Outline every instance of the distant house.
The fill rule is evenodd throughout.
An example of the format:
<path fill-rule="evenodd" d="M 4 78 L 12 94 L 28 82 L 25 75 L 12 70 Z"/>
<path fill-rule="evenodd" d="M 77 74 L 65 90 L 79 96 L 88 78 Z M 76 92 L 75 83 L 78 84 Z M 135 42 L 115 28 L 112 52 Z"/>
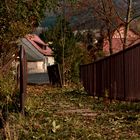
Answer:
<path fill-rule="evenodd" d="M 112 49 L 113 53 L 116 53 L 122 50 L 123 50 L 123 46 L 124 34 L 124 28 L 125 30 L 124 26 L 120 26 L 120 27 L 116 29 L 113 33 L 112 38 Z M 127 38 L 127 42 L 126 46 L 129 47 L 130 47 L 140 42 L 140 35 L 131 29 L 129 29 Z M 109 48 L 109 43 L 108 38 L 105 38 L 103 44 L 103 51 L 105 55 L 110 55 Z"/>
<path fill-rule="evenodd" d="M 44 43 L 37 35 L 33 34 L 29 34 L 24 37 L 25 38 L 20 39 L 20 45 L 24 46 L 27 56 L 27 61 L 28 61 L 27 65 L 28 69 L 28 73 L 34 73 L 47 72 L 47 67 L 48 65 L 52 65 L 54 64 L 54 60 L 53 53 L 51 49 L 51 48 L 48 47 L 48 44 Z"/>

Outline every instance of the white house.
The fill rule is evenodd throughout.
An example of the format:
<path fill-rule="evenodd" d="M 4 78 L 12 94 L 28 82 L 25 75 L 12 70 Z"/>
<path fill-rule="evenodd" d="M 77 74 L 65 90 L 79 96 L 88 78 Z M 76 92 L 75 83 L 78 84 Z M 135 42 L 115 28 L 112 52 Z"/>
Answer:
<path fill-rule="evenodd" d="M 24 47 L 26 52 L 27 58 L 28 64 L 27 62 L 28 73 L 38 73 L 47 72 L 47 67 L 48 65 L 52 65 L 54 64 L 54 60 L 53 53 L 51 49 L 51 48 L 48 47 L 48 44 L 44 43 L 37 35 L 33 34 L 29 34 L 27 35 L 23 38 L 20 39 L 20 41 L 19 45 L 25 46 Z"/>

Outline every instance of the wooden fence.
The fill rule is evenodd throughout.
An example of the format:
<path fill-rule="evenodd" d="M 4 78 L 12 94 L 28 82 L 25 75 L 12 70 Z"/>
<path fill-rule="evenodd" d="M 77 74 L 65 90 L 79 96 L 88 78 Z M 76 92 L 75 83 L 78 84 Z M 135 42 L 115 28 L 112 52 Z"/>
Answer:
<path fill-rule="evenodd" d="M 111 99 L 125 100 L 134 101 L 140 100 L 140 44 L 138 44 L 134 46 L 118 53 L 112 55 L 103 59 L 102 59 L 90 64 L 80 66 L 80 79 L 84 86 L 86 91 L 91 95 L 93 96 L 104 97 L 108 96 Z"/>

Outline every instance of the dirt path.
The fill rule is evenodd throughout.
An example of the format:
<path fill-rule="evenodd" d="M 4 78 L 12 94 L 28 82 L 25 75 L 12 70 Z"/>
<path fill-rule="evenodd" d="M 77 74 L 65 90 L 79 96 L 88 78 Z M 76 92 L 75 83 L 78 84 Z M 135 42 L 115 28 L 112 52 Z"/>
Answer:
<path fill-rule="evenodd" d="M 92 140 L 96 139 L 100 140 L 104 140 L 109 139 L 107 140 L 130 139 L 140 139 L 140 113 L 137 109 L 139 108 L 139 104 L 131 104 L 131 108 L 126 104 L 116 104 L 105 106 L 102 100 L 97 100 L 85 94 L 82 90 L 76 89 L 67 88 L 63 89 L 53 88 L 46 86 L 28 86 L 28 89 L 26 105 L 26 115 L 23 119 L 20 115 L 18 118 L 17 114 L 12 114 L 9 120 L 9 126 L 8 131 L 12 131 L 17 138 L 22 140 L 23 138 L 29 140 L 35 139 L 48 140 Z"/>

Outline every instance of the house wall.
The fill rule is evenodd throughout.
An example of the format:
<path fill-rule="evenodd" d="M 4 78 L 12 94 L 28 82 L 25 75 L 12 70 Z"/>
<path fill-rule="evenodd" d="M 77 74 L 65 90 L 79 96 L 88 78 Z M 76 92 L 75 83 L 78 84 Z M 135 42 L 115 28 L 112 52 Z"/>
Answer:
<path fill-rule="evenodd" d="M 50 56 L 46 58 L 48 59 L 47 65 L 48 64 L 49 65 L 53 65 L 55 61 L 54 62 L 54 57 Z"/>
<path fill-rule="evenodd" d="M 50 56 L 49 57 L 45 57 L 47 58 L 43 60 L 45 61 L 32 62 L 28 62 L 27 65 L 28 69 L 28 73 L 40 73 L 47 72 L 47 66 L 49 65 L 53 65 L 54 63 L 54 57 Z"/>
<path fill-rule="evenodd" d="M 123 48 L 124 34 L 124 27 L 121 27 L 121 28 L 115 31 L 112 38 L 112 47 L 113 53 L 116 53 L 122 50 Z M 132 31 L 130 29 L 128 32 L 127 45 L 126 43 L 127 47 L 133 46 L 132 45 L 134 44 L 136 44 L 134 43 L 138 40 L 139 36 Z M 109 48 L 109 43 L 108 39 L 104 39 L 103 47 L 103 51 L 105 55 L 110 55 Z"/>
<path fill-rule="evenodd" d="M 28 73 L 38 73 L 45 72 L 44 63 L 43 61 L 40 61 L 36 62 L 29 62 L 27 63 Z"/>

